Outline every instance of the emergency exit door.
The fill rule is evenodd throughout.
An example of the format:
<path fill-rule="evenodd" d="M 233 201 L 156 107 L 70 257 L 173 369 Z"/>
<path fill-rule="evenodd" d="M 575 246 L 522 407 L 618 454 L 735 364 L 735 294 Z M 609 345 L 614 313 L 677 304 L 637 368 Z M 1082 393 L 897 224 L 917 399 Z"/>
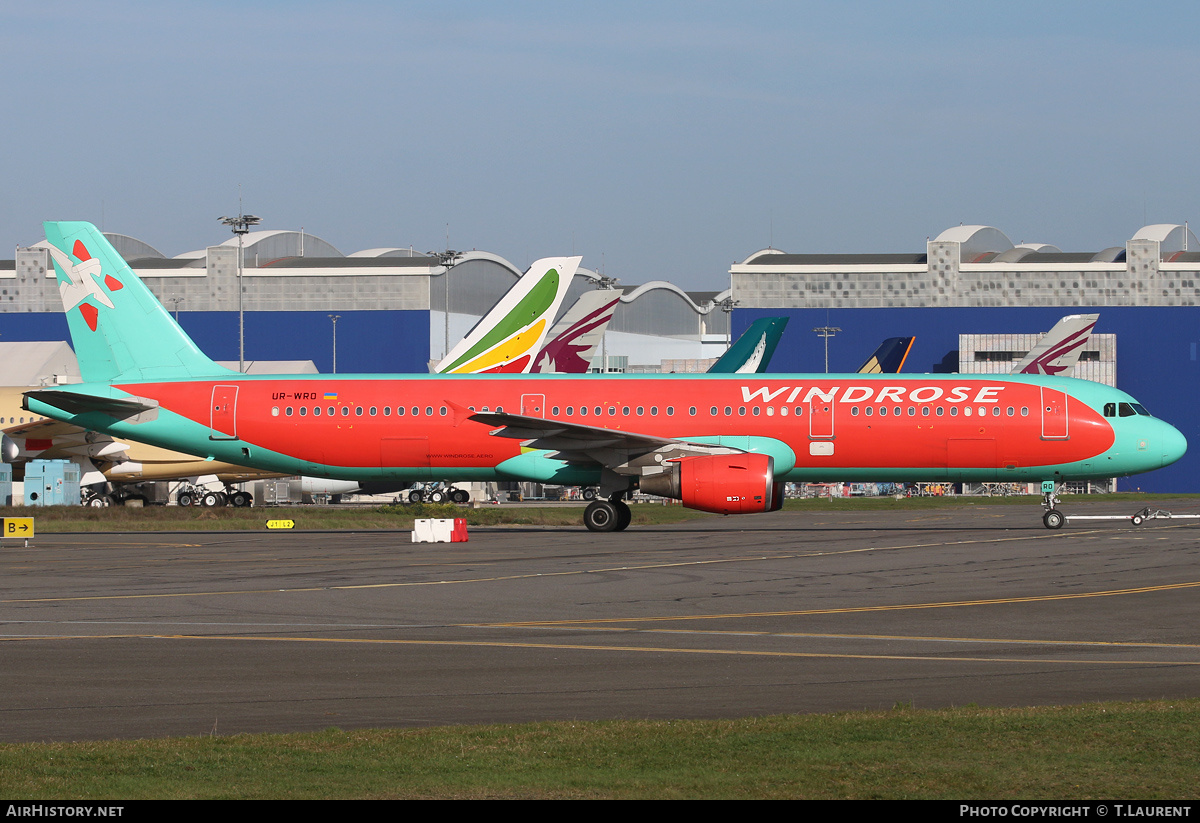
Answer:
<path fill-rule="evenodd" d="M 213 387 L 210 408 L 210 428 L 212 429 L 211 440 L 230 440 L 237 439 L 236 418 L 236 409 L 238 390 L 238 386 L 224 386 L 218 385 Z"/>
<path fill-rule="evenodd" d="M 1069 439 L 1068 395 L 1064 392 L 1046 387 L 1041 387 L 1042 438 L 1050 440 L 1064 440 Z"/>

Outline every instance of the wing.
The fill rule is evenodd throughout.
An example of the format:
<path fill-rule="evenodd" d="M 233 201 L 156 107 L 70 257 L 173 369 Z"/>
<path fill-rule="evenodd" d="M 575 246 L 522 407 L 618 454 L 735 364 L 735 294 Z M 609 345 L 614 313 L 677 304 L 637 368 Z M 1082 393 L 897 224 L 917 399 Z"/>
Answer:
<path fill-rule="evenodd" d="M 5 462 L 18 463 L 33 459 L 70 459 L 86 457 L 109 462 L 118 462 L 124 459 L 123 453 L 128 449 L 127 445 L 115 440 L 108 435 L 87 431 L 77 426 L 50 419 L 14 426 L 4 429 L 3 449 Z"/>
<path fill-rule="evenodd" d="M 706 442 L 662 437 L 537 417 L 500 412 L 480 412 L 469 415 L 468 419 L 497 427 L 490 435 L 520 440 L 525 447 L 551 452 L 546 456 L 573 464 L 594 465 L 621 475 L 642 476 L 666 471 L 664 464 L 689 456 L 733 453 L 750 450 L 718 442 Z"/>

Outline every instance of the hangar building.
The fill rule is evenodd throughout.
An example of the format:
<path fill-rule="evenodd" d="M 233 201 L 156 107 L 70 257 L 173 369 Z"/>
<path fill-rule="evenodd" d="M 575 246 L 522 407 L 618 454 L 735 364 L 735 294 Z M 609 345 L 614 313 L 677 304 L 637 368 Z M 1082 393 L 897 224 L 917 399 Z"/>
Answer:
<path fill-rule="evenodd" d="M 623 289 L 622 303 L 606 336 L 606 354 L 626 371 L 700 370 L 757 317 L 787 315 L 792 321 L 772 364 L 772 372 L 823 372 L 824 347 L 811 328 L 839 327 L 829 344 L 830 371 L 854 371 L 884 336 L 917 335 L 905 372 L 994 371 L 1067 313 L 1099 312 L 1094 358 L 1085 356 L 1083 376 L 1117 384 L 1183 432 L 1200 453 L 1200 413 L 1196 402 L 1200 276 L 1200 242 L 1186 226 L 1162 224 L 1144 227 L 1123 244 L 1097 252 L 1067 253 L 1047 244 L 1013 244 L 1001 230 L 986 226 L 956 226 L 927 242 L 925 252 L 892 254 L 791 254 L 768 248 L 731 267 L 731 288 L 724 292 L 689 293 L 661 280 Z M 522 270 L 497 255 L 476 251 L 462 253 L 447 267 L 440 256 L 416 254 L 411 248 L 375 248 L 347 255 L 305 231 L 257 231 L 245 236 L 246 357 L 253 360 L 312 360 L 321 372 L 333 371 L 333 336 L 336 327 L 339 373 L 424 372 L 512 285 Z M 203 350 L 217 360 L 237 361 L 237 240 L 170 258 L 134 237 L 109 234 L 109 238 Z M 5 341 L 52 341 L 69 339 L 47 251 L 36 246 L 17 250 L 15 260 L 0 261 L 0 331 Z M 1172 467 L 1121 482 L 1119 488 L 1152 491 L 1200 491 L 1191 456 Z M 579 269 L 564 306 L 585 290 L 614 282 L 591 270 Z"/>
<path fill-rule="evenodd" d="M 442 258 L 399 248 L 376 248 L 345 255 L 325 241 L 304 231 L 261 231 L 248 233 L 244 239 L 243 296 L 246 358 L 257 360 L 312 360 L 322 372 L 334 371 L 333 343 L 336 324 L 338 373 L 425 372 L 499 300 L 525 270 L 496 255 L 480 251 L 462 252 L 447 266 Z M 731 315 L 719 305 L 727 293 L 689 293 L 663 280 L 621 287 L 623 294 L 605 340 L 606 354 L 617 371 L 659 371 L 663 360 L 694 360 L 718 356 L 726 346 Z M 107 237 L 205 353 L 217 360 L 238 360 L 237 239 L 170 258 L 141 240 L 116 233 Z M 15 260 L 0 261 L 0 311 L 4 341 L 69 340 L 48 252 L 42 244 L 16 250 Z M 616 285 L 616 281 L 581 267 L 563 303 L 564 312 L 584 290 Z"/>
<path fill-rule="evenodd" d="M 990 226 L 956 226 L 927 242 L 925 252 L 894 254 L 790 254 L 772 248 L 757 252 L 731 268 L 731 295 L 735 303 L 732 333 L 734 337 L 760 316 L 790 316 L 789 328 L 770 366 L 774 372 L 824 372 L 824 341 L 811 330 L 827 326 L 841 329 L 828 341 L 830 371 L 854 371 L 883 337 L 916 335 L 904 372 L 979 372 L 983 362 L 1019 357 L 1003 346 L 1028 347 L 1028 338 L 1003 340 L 1003 335 L 1041 335 L 1065 314 L 1099 312 L 1098 334 L 1093 357 L 1085 357 L 1083 376 L 1115 384 L 1186 434 L 1193 452 L 1170 468 L 1119 481 L 1119 490 L 1200 491 L 1200 391 L 1197 343 L 1200 336 L 1200 243 L 1186 225 L 1161 224 L 1144 227 L 1124 244 L 1097 252 L 1067 253 L 1047 244 L 1013 244 L 1003 232 Z"/>

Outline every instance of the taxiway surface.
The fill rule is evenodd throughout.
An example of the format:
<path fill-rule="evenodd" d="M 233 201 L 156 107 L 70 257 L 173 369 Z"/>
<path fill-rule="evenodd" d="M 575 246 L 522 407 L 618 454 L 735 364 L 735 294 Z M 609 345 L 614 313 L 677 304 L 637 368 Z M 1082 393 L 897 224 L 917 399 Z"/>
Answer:
<path fill-rule="evenodd" d="M 721 717 L 911 706 L 1061 704 L 1096 700 L 1200 696 L 1200 527 L 1190 521 L 1072 525 L 1057 533 L 1042 529 L 1036 507 L 981 507 L 903 514 L 841 512 L 714 518 L 668 527 L 634 527 L 622 534 L 519 528 L 473 529 L 469 544 L 410 544 L 407 533 L 188 533 L 137 535 L 41 535 L 32 547 L 0 547 L 0 739 L 7 741 L 116 738 L 621 717 Z"/>

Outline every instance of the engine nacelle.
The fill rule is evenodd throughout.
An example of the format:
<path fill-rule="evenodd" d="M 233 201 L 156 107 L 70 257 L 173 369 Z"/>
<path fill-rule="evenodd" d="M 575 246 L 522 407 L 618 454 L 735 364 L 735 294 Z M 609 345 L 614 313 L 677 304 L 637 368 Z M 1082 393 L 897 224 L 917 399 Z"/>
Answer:
<path fill-rule="evenodd" d="M 639 487 L 643 492 L 680 500 L 689 508 L 723 514 L 757 513 L 778 510 L 783 504 L 783 483 L 774 481 L 773 460 L 769 455 L 752 453 L 687 456 L 673 462 L 666 472 L 642 477 Z"/>
<path fill-rule="evenodd" d="M 11 438 L 6 434 L 0 436 L 0 458 L 5 463 L 13 464 L 19 459 L 21 449 L 19 445 Z"/>

